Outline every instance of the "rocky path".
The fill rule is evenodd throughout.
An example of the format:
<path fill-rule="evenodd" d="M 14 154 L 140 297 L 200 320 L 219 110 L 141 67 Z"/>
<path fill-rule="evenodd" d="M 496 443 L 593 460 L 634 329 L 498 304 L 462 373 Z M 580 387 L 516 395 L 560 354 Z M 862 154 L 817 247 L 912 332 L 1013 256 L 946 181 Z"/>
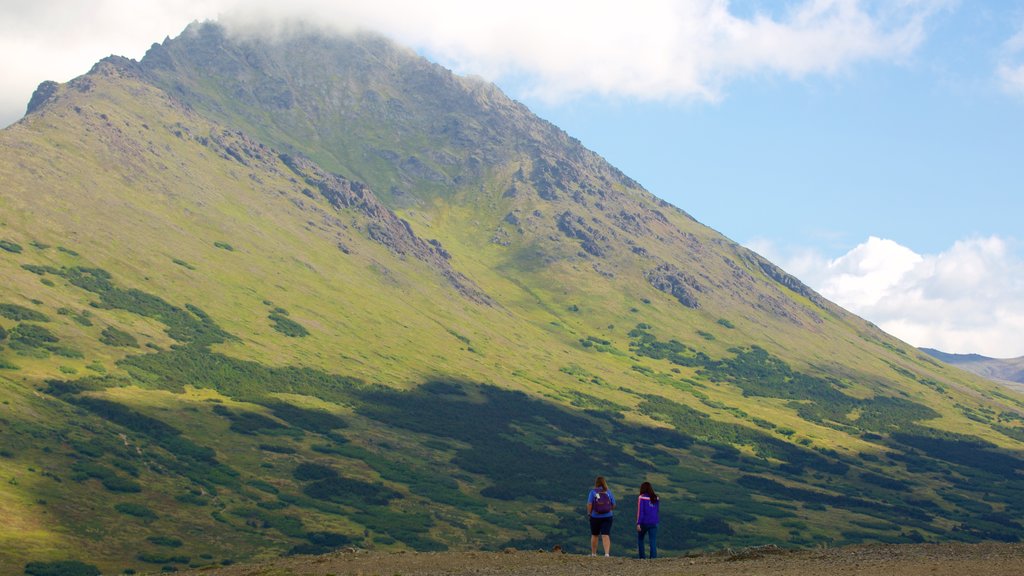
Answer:
<path fill-rule="evenodd" d="M 693 556 L 641 561 L 626 557 L 598 558 L 536 551 L 415 553 L 382 553 L 348 550 L 323 556 L 282 558 L 258 564 L 236 565 L 184 574 L 236 576 L 346 575 L 413 576 L 439 575 L 454 576 L 589 576 L 593 575 L 752 576 L 1024 576 L 1024 544 L 985 544 L 866 545 L 840 548 L 793 551 L 765 547 Z"/>

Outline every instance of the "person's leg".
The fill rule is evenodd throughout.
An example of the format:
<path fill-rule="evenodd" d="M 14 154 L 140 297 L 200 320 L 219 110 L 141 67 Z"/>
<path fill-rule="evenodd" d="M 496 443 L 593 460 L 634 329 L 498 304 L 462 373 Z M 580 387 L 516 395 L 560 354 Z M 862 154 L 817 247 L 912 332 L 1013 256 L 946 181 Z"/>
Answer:
<path fill-rule="evenodd" d="M 610 556 L 610 535 L 606 534 L 602 534 L 602 542 L 605 556 Z"/>
<path fill-rule="evenodd" d="M 644 547 L 644 537 L 647 531 L 646 527 L 640 525 L 637 534 L 638 558 L 643 559 L 645 558 Z"/>
<path fill-rule="evenodd" d="M 657 558 L 657 548 L 656 543 L 657 529 L 657 525 L 652 525 L 647 530 L 649 538 L 650 553 L 649 557 L 653 559 Z"/>
<path fill-rule="evenodd" d="M 597 535 L 592 535 L 591 538 L 591 556 L 596 556 L 597 549 L 598 537 Z"/>

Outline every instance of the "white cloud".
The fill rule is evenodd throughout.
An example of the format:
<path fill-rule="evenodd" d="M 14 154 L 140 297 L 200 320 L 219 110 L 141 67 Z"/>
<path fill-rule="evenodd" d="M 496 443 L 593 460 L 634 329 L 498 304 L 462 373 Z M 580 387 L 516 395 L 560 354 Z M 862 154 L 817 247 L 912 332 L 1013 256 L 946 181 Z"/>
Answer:
<path fill-rule="evenodd" d="M 554 99 L 592 93 L 647 99 L 683 98 L 718 99 L 728 81 L 748 74 L 773 73 L 798 78 L 811 74 L 834 74 L 864 60 L 894 60 L 907 56 L 923 41 L 926 18 L 947 4 L 949 0 L 901 0 L 895 3 L 854 0 L 802 0 L 774 14 L 758 13 L 748 17 L 736 16 L 727 0 L 651 0 L 634 4 L 618 0 L 526 0 L 503 6 L 468 0 L 436 0 L 429 2 L 402 0 L 247 0 L 109 0 L 88 3 L 75 0 L 0 0 L 0 54 L 5 54 L 0 72 L 5 79 L 0 98 L 0 124 L 19 118 L 32 91 L 42 80 L 65 81 L 86 71 L 96 60 L 112 53 L 137 58 L 154 42 L 179 33 L 190 20 L 216 19 L 220 14 L 249 23 L 269 17 L 310 19 L 325 26 L 348 29 L 359 27 L 377 30 L 431 54 L 461 72 L 482 75 L 493 80 L 514 76 L 536 94 Z"/>
<path fill-rule="evenodd" d="M 751 247 L 771 257 L 829 299 L 876 324 L 888 332 L 916 346 L 929 347 L 952 353 L 978 353 L 992 357 L 1018 357 L 1024 354 L 1024 262 L 1011 248 L 1011 241 L 994 236 L 957 241 L 950 249 L 935 255 L 920 255 L 894 241 L 872 237 L 840 257 L 830 260 L 810 251 L 780 256 L 777 249 L 765 242 L 753 243 Z"/>
<path fill-rule="evenodd" d="M 1009 93 L 1020 96 L 1024 96 L 1024 25 L 1019 32 L 1004 43 L 1001 49 L 1002 55 L 1001 60 L 997 68 L 997 75 L 1004 89 Z"/>

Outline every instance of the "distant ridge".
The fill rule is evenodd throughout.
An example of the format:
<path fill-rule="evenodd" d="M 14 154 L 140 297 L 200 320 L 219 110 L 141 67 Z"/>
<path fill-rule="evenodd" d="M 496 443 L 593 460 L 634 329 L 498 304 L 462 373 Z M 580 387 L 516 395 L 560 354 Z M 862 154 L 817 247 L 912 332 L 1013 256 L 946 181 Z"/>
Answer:
<path fill-rule="evenodd" d="M 1003 383 L 1024 384 L 1024 356 L 1010 359 L 997 359 L 975 354 L 952 354 L 929 348 L 921 348 L 920 350 L 942 361 L 992 380 Z"/>

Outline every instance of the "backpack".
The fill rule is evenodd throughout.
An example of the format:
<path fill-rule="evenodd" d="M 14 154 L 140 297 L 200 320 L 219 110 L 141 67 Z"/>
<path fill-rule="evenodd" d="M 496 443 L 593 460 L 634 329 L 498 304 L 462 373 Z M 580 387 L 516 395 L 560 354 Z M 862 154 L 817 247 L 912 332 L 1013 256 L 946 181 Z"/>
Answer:
<path fill-rule="evenodd" d="M 606 514 L 612 512 L 613 507 L 610 495 L 607 491 L 602 490 L 595 492 L 594 499 L 592 506 L 592 514 Z"/>

